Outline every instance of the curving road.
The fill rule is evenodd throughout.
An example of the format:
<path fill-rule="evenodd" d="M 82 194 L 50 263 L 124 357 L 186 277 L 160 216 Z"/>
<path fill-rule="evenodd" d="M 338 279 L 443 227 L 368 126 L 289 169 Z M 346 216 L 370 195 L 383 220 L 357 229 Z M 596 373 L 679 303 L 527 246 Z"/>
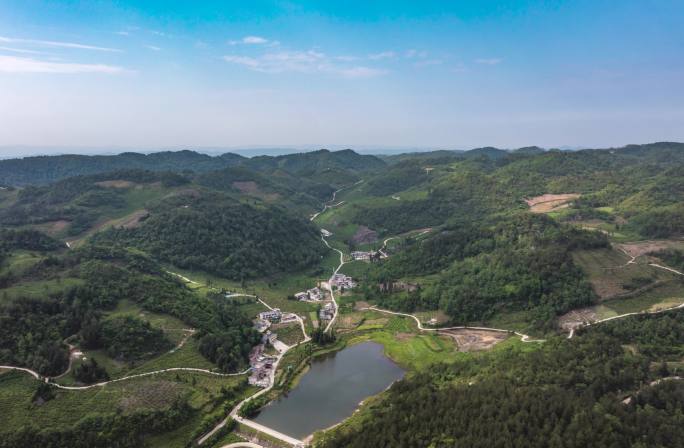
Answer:
<path fill-rule="evenodd" d="M 337 317 L 338 313 L 338 305 L 335 299 L 333 289 L 328 280 L 327 284 L 327 288 L 330 294 L 332 301 L 334 305 L 334 312 L 333 317 L 325 328 L 324 332 L 329 332 Z M 331 247 L 325 238 L 326 237 L 322 237 L 324 244 L 329 248 L 339 253 L 340 255 L 340 262 L 336 269 L 334 270 L 333 275 L 337 274 L 341 268 L 345 263 L 344 258 L 344 254 L 341 250 Z"/>
<path fill-rule="evenodd" d="M 458 326 L 434 328 L 427 328 L 423 327 L 421 321 L 414 315 L 405 313 L 395 312 L 374 307 L 366 307 L 361 310 L 371 310 L 383 313 L 413 318 L 417 324 L 419 330 L 424 331 L 433 331 L 437 332 L 445 330 L 465 329 L 476 330 L 491 331 L 512 334 L 514 334 L 520 337 L 522 342 L 545 342 L 545 339 L 533 339 L 529 336 L 515 331 L 497 328 L 470 326 Z"/>
<path fill-rule="evenodd" d="M 102 387 L 112 383 L 123 381 L 131 379 L 154 375 L 167 372 L 178 371 L 184 371 L 197 372 L 217 376 L 227 377 L 247 374 L 252 369 L 249 368 L 242 372 L 234 373 L 224 373 L 216 372 L 205 369 L 185 367 L 168 368 L 144 373 L 131 375 L 103 382 L 82 386 L 65 386 L 52 381 L 50 377 L 44 377 L 38 373 L 30 369 L 16 366 L 0 366 L 0 369 L 17 370 L 25 372 L 37 379 L 49 384 L 57 388 L 67 390 L 85 390 L 97 387 Z"/>
<path fill-rule="evenodd" d="M 243 405 L 249 401 L 267 393 L 275 386 L 275 374 L 280 363 L 286 353 L 293 348 L 310 341 L 312 339 L 306 333 L 303 319 L 298 315 L 296 315 L 301 327 L 304 336 L 303 340 L 291 346 L 287 346 L 285 350 L 279 353 L 270 373 L 269 380 L 269 386 L 246 398 L 237 404 L 231 411 L 227 417 L 214 427 L 211 431 L 200 438 L 196 444 L 201 445 L 218 431 L 225 426 L 230 418 L 239 423 L 278 439 L 296 447 L 304 446 L 304 442 L 240 416 L 239 411 Z M 260 299 L 258 300 L 268 308 L 273 309 L 266 303 Z"/>

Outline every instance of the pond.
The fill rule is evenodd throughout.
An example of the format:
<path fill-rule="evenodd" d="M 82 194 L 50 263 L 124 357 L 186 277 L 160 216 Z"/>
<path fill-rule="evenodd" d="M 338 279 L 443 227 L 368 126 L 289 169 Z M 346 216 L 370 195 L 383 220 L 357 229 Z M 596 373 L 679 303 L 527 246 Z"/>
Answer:
<path fill-rule="evenodd" d="M 395 381 L 403 377 L 404 371 L 384 355 L 382 345 L 372 342 L 365 342 L 315 360 L 297 386 L 289 394 L 266 406 L 254 420 L 259 423 L 291 436 L 302 439 L 316 431 L 330 427 L 349 417 L 365 398 L 380 393 Z"/>

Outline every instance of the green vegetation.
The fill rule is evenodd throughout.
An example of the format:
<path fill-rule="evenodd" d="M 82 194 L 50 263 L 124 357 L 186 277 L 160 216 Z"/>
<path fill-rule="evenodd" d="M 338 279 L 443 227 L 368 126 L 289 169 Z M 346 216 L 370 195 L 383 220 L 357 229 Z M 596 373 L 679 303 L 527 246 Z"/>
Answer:
<path fill-rule="evenodd" d="M 186 269 L 200 269 L 236 280 L 269 275 L 274 273 L 300 270 L 315 263 L 323 252 L 316 229 L 304 220 L 291 217 L 277 209 L 271 208 L 262 209 L 232 201 L 218 195 L 208 195 L 195 200 L 185 197 L 172 197 L 151 210 L 151 216 L 139 227 L 131 229 L 113 228 L 97 235 L 96 240 L 101 243 L 134 246 L 145 250 L 159 259 Z"/>
<path fill-rule="evenodd" d="M 528 321 L 535 329 L 550 330 L 556 316 L 571 309 L 592 304 L 594 300 L 594 293 L 578 268 L 574 266 L 570 252 L 575 249 L 605 247 L 608 241 L 602 234 L 585 232 L 559 224 L 542 215 L 517 214 L 509 218 L 488 223 L 482 222 L 477 225 L 469 223 L 448 227 L 437 236 L 409 246 L 401 253 L 379 266 L 371 277 L 380 286 L 367 292 L 368 299 L 379 301 L 381 306 L 406 311 L 443 308 L 455 324 L 486 321 L 499 312 L 529 311 Z M 393 294 L 397 280 L 408 275 L 426 274 L 439 273 L 437 280 L 431 285 L 401 294 Z"/>
<path fill-rule="evenodd" d="M 682 314 L 642 315 L 577 331 L 571 340 L 555 337 L 559 318 L 593 319 L 678 305 L 684 301 L 681 275 L 648 264 L 655 262 L 683 271 L 684 152 L 680 144 L 662 143 L 605 150 L 546 151 L 533 147 L 510 151 L 488 148 L 383 157 L 362 156 L 350 151 L 322 151 L 274 157 L 207 156 L 188 151 L 148 155 L 36 158 L 0 161 L 0 183 L 19 187 L 0 190 L 0 363 L 28 367 L 43 375 L 60 376 L 69 364 L 70 343 L 86 356 L 73 361 L 71 374 L 56 379 L 63 385 L 88 384 L 179 366 L 238 373 L 246 368 L 250 351 L 260 338 L 250 320 L 267 304 L 300 315 L 313 342 L 294 347 L 284 356 L 272 392 L 241 410 L 249 416 L 271 398 L 293 387 L 313 356 L 369 339 L 383 344 L 388 355 L 410 371 L 406 378 L 369 403 L 341 427 L 317 437 L 319 446 L 497 446 L 503 440 L 511 446 L 676 446 L 682 435 L 682 387 L 678 381 L 651 383 L 682 368 Z M 243 376 L 226 378 L 186 372 L 160 373 L 79 391 L 59 390 L 19 372 L 0 373 L 1 446 L 143 446 L 184 448 L 223 418 L 237 401 L 254 392 Z M 337 297 L 340 311 L 333 332 L 323 332 L 313 304 L 292 300 L 292 295 L 327 279 L 339 263 L 338 254 L 321 244 L 320 227 L 334 233 L 326 240 L 349 260 L 351 250 L 384 250 L 369 262 L 348 262 L 340 271 L 353 276 L 360 286 Z M 416 314 L 424 323 L 434 318 L 441 325 L 480 324 L 544 335 L 546 344 L 526 344 L 504 333 L 468 346 L 472 334 L 418 332 L 414 320 L 363 309 L 369 304 Z M 273 326 L 283 342 L 293 346 L 303 339 L 299 324 Z M 335 203 L 312 223 L 308 220 L 335 192 Z M 224 430 L 208 443 L 236 440 Z"/>
<path fill-rule="evenodd" d="M 651 371 L 650 364 L 661 356 L 681 355 L 680 349 L 684 341 L 684 312 L 675 314 L 628 319 L 606 326 L 597 326 L 573 339 L 553 339 L 537 350 L 526 352 L 516 350 L 498 351 L 487 356 L 457 360 L 450 364 L 442 364 L 396 383 L 382 400 L 374 402 L 342 426 L 319 437 L 316 447 L 410 446 L 453 446 L 490 447 L 505 439 L 512 447 L 557 446 L 676 446 L 683 436 L 679 409 L 684 405 L 684 386 L 679 380 L 648 384 L 666 371 Z M 658 346 L 661 351 L 625 352 L 623 344 L 636 343 L 639 350 Z"/>

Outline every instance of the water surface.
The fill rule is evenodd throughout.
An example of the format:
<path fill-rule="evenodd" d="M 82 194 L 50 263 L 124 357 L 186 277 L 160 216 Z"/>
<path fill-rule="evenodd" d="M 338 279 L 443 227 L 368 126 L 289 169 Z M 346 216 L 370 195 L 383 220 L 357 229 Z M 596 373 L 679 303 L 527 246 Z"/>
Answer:
<path fill-rule="evenodd" d="M 314 361 L 310 369 L 301 379 L 298 385 L 286 396 L 266 406 L 254 420 L 259 423 L 291 436 L 302 439 L 316 431 L 335 425 L 351 415 L 361 401 L 386 389 L 389 385 L 403 376 L 405 372 L 384 355 L 382 345 L 372 342 L 365 342 L 345 349 Z"/>

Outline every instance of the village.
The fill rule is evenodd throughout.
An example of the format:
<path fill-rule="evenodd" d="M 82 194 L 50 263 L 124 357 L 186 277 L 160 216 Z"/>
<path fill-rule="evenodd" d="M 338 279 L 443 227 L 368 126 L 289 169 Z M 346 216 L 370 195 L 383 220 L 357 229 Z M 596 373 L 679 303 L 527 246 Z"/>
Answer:
<path fill-rule="evenodd" d="M 293 313 L 285 313 L 276 307 L 260 313 L 254 323 L 254 328 L 262 334 L 261 342 L 252 351 L 250 355 L 250 365 L 251 371 L 248 381 L 250 385 L 265 388 L 270 386 L 275 373 L 274 368 L 280 355 L 289 349 L 288 345 L 279 340 L 276 332 L 270 329 L 275 325 L 279 325 L 299 322 L 299 317 Z M 318 314 L 320 325 L 331 321 L 335 317 L 336 305 L 330 294 L 333 289 L 342 292 L 351 289 L 357 285 L 351 277 L 343 274 L 334 273 L 327 282 L 320 282 L 316 287 L 297 293 L 293 296 L 300 301 L 321 304 Z"/>

